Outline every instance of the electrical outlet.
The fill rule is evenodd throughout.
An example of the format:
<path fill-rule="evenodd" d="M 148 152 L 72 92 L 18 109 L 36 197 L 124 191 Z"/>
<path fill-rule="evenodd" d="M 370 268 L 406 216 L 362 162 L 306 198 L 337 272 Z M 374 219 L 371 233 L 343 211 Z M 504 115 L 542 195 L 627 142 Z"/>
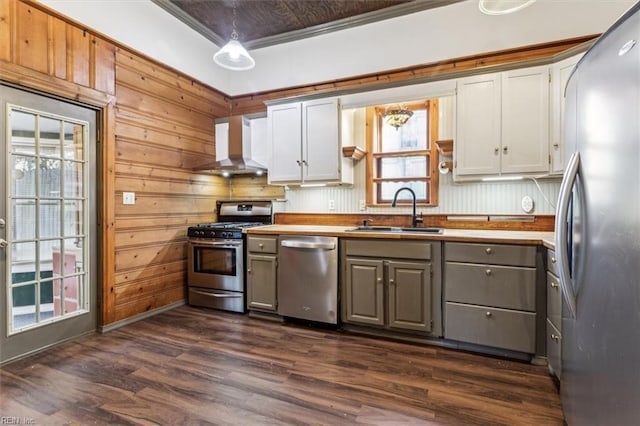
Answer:
<path fill-rule="evenodd" d="M 134 205 L 135 203 L 135 192 L 123 192 L 123 204 L 126 205 Z"/>
<path fill-rule="evenodd" d="M 359 200 L 359 210 L 361 211 L 365 211 L 366 209 L 366 201 L 364 200 Z"/>
<path fill-rule="evenodd" d="M 329 199 L 328 208 L 330 210 L 335 210 L 335 200 L 331 199 L 330 201 Z"/>
<path fill-rule="evenodd" d="M 532 213 L 534 209 L 534 202 L 530 196 L 524 196 L 521 201 L 521 206 L 523 211 L 528 214 Z"/>

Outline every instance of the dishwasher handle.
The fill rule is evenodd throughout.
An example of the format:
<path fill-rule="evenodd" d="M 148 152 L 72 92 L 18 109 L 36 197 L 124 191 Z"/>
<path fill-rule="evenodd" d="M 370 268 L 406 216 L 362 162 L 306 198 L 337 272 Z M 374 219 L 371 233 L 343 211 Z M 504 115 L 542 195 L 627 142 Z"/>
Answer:
<path fill-rule="evenodd" d="M 333 250 L 336 248 L 336 244 L 333 242 L 315 242 L 311 241 L 291 240 L 284 240 L 280 242 L 282 247 L 292 248 L 315 249 Z"/>

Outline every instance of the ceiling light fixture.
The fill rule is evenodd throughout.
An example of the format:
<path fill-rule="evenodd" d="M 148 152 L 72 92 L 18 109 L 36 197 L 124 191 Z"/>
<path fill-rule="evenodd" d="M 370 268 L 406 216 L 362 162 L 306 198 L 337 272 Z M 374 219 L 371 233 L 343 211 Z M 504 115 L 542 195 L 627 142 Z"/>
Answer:
<path fill-rule="evenodd" d="M 236 28 L 236 0 L 233 0 L 233 8 L 232 29 L 231 38 L 227 44 L 215 54 L 213 58 L 216 63 L 222 67 L 231 70 L 235 70 L 239 71 L 252 69 L 255 65 L 255 60 L 251 57 L 247 51 L 238 40 L 238 34 Z"/>
<path fill-rule="evenodd" d="M 393 127 L 397 130 L 401 127 L 406 124 L 413 114 L 413 112 L 401 105 L 398 105 L 394 107 L 388 107 L 382 115 L 383 118 L 387 124 Z"/>
<path fill-rule="evenodd" d="M 512 13 L 520 10 L 534 3 L 537 0 L 479 0 L 479 10 L 483 13 L 489 15 L 502 15 Z"/>

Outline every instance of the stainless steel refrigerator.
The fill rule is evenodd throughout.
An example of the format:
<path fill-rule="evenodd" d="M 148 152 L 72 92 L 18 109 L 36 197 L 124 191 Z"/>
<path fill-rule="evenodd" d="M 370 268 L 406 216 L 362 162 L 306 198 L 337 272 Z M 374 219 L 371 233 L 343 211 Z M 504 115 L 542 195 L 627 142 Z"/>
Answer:
<path fill-rule="evenodd" d="M 562 373 L 560 389 L 566 422 L 570 425 L 640 425 L 640 3 L 637 3 L 609 30 L 598 40 L 577 65 L 566 86 L 565 135 L 570 158 L 561 187 L 556 217 L 556 250 L 563 293 L 562 344 Z"/>

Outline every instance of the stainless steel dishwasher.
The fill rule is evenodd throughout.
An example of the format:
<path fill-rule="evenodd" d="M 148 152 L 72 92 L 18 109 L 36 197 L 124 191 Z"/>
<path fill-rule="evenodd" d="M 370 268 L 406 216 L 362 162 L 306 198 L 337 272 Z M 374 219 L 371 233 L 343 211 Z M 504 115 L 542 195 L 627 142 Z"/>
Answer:
<path fill-rule="evenodd" d="M 338 323 L 338 239 L 334 237 L 288 236 L 280 236 L 280 246 L 278 256 L 278 314 L 287 317 L 332 324 Z"/>

